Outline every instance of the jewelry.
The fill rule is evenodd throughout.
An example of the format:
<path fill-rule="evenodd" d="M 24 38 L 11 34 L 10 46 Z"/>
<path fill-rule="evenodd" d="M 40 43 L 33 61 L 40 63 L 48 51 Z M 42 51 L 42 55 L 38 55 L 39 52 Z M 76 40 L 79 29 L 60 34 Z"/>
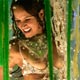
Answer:
<path fill-rule="evenodd" d="M 21 50 L 29 49 L 27 51 L 28 51 L 26 54 L 29 54 L 33 60 L 34 57 L 36 60 L 37 58 L 44 59 L 45 57 L 47 57 L 47 51 L 48 51 L 48 48 L 47 48 L 47 40 L 46 40 L 46 37 L 44 35 L 37 35 L 37 36 L 35 36 L 34 38 L 31 38 L 31 39 L 26 39 L 26 40 L 19 40 L 19 52 L 22 58 L 23 64 L 21 68 L 22 68 L 23 71 L 23 75 L 26 75 L 31 73 L 42 73 L 43 72 L 43 70 L 36 69 L 35 67 L 34 67 L 25 60 L 22 54 Z M 38 54 L 39 52 L 40 54 Z M 44 52 L 46 52 L 44 53 Z M 44 55 L 42 56 L 42 55 Z M 45 40 L 46 40 L 46 41 Z M 28 52 L 29 52 L 29 53 Z M 41 53 L 42 53 L 42 54 Z"/>

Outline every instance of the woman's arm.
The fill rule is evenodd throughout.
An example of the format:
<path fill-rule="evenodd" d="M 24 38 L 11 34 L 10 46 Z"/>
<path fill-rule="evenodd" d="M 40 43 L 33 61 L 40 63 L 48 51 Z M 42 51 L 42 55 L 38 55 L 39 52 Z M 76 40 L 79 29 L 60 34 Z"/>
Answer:
<path fill-rule="evenodd" d="M 44 74 L 28 74 L 30 75 L 25 75 L 24 78 L 24 80 L 42 80 L 42 79 L 44 76 Z"/>
<path fill-rule="evenodd" d="M 17 52 L 13 49 L 14 50 L 10 50 L 9 59 L 9 68 L 13 68 L 16 64 L 20 67 L 21 67 L 23 63 L 22 64 L 22 59 L 19 52 Z"/>
<path fill-rule="evenodd" d="M 0 67 L 0 80 L 3 80 L 3 67 Z"/>
<path fill-rule="evenodd" d="M 59 56 L 57 52 L 57 49 L 55 43 L 53 43 L 53 63 L 55 67 L 59 69 L 63 67 L 64 63 L 63 64 L 64 58 L 64 57 Z"/>

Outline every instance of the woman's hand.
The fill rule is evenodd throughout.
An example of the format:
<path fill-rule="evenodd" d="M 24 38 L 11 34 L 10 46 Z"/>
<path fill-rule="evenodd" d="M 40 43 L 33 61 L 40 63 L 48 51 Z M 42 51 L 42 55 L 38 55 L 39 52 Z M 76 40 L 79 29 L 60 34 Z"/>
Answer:
<path fill-rule="evenodd" d="M 53 45 L 53 63 L 56 68 L 61 69 L 64 65 L 64 57 L 63 56 L 59 56 L 58 52 L 57 54 L 57 49 L 55 43 Z"/>

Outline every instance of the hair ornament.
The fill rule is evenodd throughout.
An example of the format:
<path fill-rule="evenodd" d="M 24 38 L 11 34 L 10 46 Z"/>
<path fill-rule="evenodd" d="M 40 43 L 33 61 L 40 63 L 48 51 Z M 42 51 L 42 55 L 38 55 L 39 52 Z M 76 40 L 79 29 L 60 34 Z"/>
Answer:
<path fill-rule="evenodd" d="M 18 0 L 15 0 L 16 3 Z"/>
<path fill-rule="evenodd" d="M 16 9 L 16 6 L 13 6 L 13 9 Z"/>

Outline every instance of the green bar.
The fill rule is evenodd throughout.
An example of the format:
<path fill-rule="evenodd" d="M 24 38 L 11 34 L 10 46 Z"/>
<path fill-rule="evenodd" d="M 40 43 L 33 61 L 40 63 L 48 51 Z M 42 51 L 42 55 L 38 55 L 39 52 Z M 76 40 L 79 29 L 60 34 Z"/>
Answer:
<path fill-rule="evenodd" d="M 70 39 L 71 33 L 70 29 L 71 31 L 72 21 L 72 0 L 68 0 L 67 6 L 68 12 L 68 13 L 67 17 L 68 15 L 67 20 L 67 27 L 68 25 L 67 32 L 67 80 L 70 80 L 70 61 L 71 63 L 70 56 Z"/>
<path fill-rule="evenodd" d="M 2 43 L 3 39 L 3 35 L 2 31 L 3 33 L 2 29 L 3 31 L 2 24 L 2 18 L 3 14 L 2 16 L 3 12 L 3 7 L 2 9 L 3 3 L 2 5 L 3 1 L 1 0 L 0 1 L 0 66 L 4 65 L 3 64 L 3 47 Z"/>
<path fill-rule="evenodd" d="M 53 80 L 53 57 L 52 44 L 52 37 L 51 24 L 51 19 L 50 21 L 51 17 L 51 11 L 50 4 L 50 0 L 44 0 L 45 8 L 45 12 L 46 26 L 47 33 L 48 45 L 48 56 L 49 66 L 50 80 Z"/>
<path fill-rule="evenodd" d="M 8 34 L 8 27 L 9 29 L 8 22 L 8 18 L 9 20 L 8 13 L 8 0 L 3 0 L 3 15 L 4 15 L 3 19 L 4 33 L 4 56 L 3 54 L 4 58 L 4 62 L 3 60 L 4 64 L 4 70 L 3 68 L 4 74 L 4 80 L 9 80 L 8 67 L 8 57 L 9 51 L 8 47 L 9 49 L 8 45 L 9 47 Z"/>

